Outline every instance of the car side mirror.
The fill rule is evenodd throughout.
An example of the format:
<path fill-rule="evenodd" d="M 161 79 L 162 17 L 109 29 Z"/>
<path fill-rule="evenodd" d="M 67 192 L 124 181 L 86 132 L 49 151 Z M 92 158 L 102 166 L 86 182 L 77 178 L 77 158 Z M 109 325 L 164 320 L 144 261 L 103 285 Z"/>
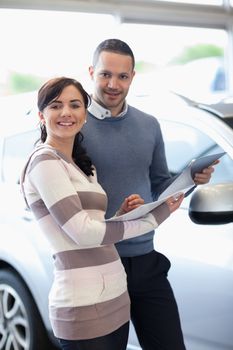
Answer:
<path fill-rule="evenodd" d="M 233 222 L 233 181 L 232 183 L 212 184 L 198 187 L 192 196 L 189 207 L 189 216 L 192 221 L 197 224 L 208 225 L 212 225 L 225 224 Z"/>

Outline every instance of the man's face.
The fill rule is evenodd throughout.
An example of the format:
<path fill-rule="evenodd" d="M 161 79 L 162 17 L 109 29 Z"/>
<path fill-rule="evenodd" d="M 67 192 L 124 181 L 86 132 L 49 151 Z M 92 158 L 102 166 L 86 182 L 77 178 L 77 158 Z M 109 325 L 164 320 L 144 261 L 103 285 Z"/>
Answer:
<path fill-rule="evenodd" d="M 102 51 L 100 55 L 97 63 L 95 67 L 91 66 L 89 69 L 89 72 L 94 84 L 93 97 L 97 102 L 111 111 L 112 116 L 118 115 L 122 110 L 123 105 L 133 78 L 135 74 L 132 64 L 132 59 L 130 56 L 121 54 L 104 51 Z"/>

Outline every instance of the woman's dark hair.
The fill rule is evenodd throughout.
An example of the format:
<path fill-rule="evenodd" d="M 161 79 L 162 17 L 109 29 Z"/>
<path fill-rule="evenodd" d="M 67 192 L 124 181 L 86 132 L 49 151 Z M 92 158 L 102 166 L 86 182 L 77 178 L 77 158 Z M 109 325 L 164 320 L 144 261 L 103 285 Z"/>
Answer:
<path fill-rule="evenodd" d="M 65 77 L 60 77 L 51 79 L 44 84 L 38 91 L 37 105 L 40 112 L 41 112 L 56 98 L 60 96 L 65 87 L 72 85 L 76 87 L 81 94 L 83 98 L 85 107 L 87 109 L 91 102 L 91 98 L 89 94 L 85 90 L 81 84 L 81 83 L 74 79 Z M 79 131 L 75 137 L 75 139 L 72 154 L 74 161 L 81 169 L 86 175 L 93 175 L 93 166 L 91 160 L 87 154 L 85 149 L 80 145 L 83 139 L 83 135 Z M 40 139 L 43 144 L 47 138 L 47 133 L 45 125 L 41 123 L 40 126 L 41 131 L 41 135 Z"/>

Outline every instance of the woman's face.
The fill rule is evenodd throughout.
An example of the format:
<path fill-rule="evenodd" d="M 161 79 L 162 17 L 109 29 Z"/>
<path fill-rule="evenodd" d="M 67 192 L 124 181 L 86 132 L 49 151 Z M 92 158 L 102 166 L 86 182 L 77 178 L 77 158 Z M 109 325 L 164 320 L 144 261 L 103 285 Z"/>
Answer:
<path fill-rule="evenodd" d="M 73 139 L 77 133 L 81 130 L 86 119 L 86 110 L 84 101 L 82 96 L 78 89 L 74 85 L 70 85 L 65 87 L 60 95 L 52 101 L 45 108 L 43 112 L 39 112 L 40 121 L 45 124 L 47 133 L 47 141 L 52 141 L 69 138 Z"/>

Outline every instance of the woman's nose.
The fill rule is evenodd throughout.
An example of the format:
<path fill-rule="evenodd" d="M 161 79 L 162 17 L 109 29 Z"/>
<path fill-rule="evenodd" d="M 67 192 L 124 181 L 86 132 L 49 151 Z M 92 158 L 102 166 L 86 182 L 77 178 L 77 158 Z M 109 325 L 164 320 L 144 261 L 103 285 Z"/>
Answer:
<path fill-rule="evenodd" d="M 67 116 L 71 115 L 71 108 L 67 105 L 68 106 L 64 105 L 62 109 L 62 111 L 61 115 L 63 116 Z"/>

